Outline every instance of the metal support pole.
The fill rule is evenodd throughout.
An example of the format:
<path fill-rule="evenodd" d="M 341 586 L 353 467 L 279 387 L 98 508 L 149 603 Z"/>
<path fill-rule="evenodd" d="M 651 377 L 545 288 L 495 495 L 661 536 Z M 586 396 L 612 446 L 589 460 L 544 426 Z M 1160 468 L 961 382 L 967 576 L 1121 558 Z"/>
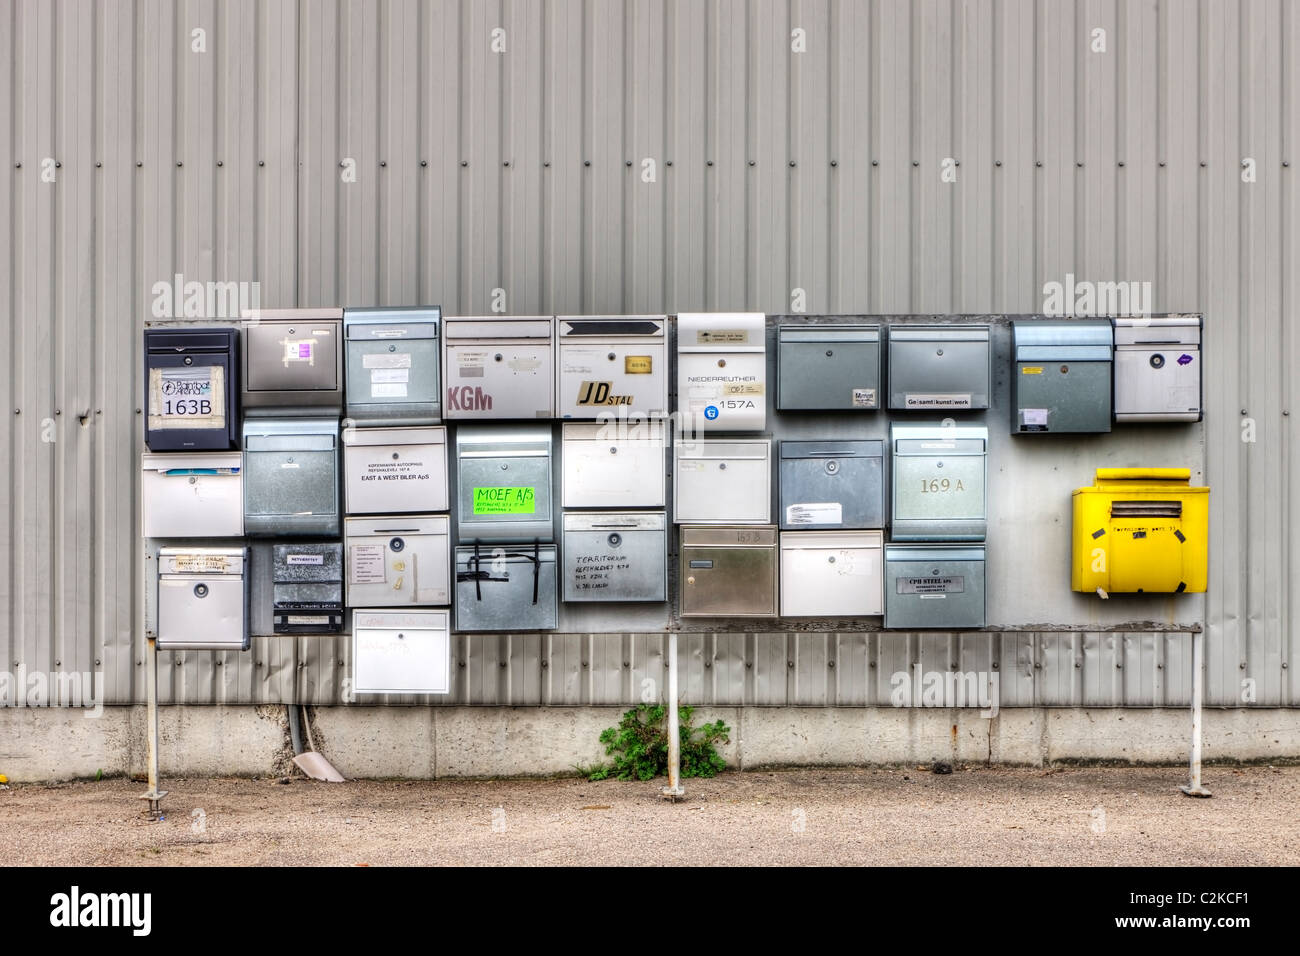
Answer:
<path fill-rule="evenodd" d="M 158 764 L 159 740 L 157 676 L 157 652 L 156 637 L 148 636 L 146 658 L 147 718 L 147 759 L 148 791 L 139 798 L 148 801 L 148 814 L 155 819 L 161 816 L 161 800 L 167 795 L 167 791 L 159 791 L 158 786 L 159 781 Z"/>
<path fill-rule="evenodd" d="M 1198 630 L 1193 633 L 1193 649 L 1192 656 L 1193 676 L 1191 709 L 1192 717 L 1190 752 L 1190 775 L 1188 784 L 1179 787 L 1185 795 L 1197 797 L 1211 797 L 1212 793 L 1201 785 L 1202 745 L 1202 714 L 1204 635 L 1202 630 Z"/>
<path fill-rule="evenodd" d="M 661 790 L 665 798 L 675 801 L 685 795 L 685 790 L 680 784 L 680 741 L 678 685 L 677 646 L 678 636 L 676 632 L 670 632 L 668 638 L 668 785 Z"/>

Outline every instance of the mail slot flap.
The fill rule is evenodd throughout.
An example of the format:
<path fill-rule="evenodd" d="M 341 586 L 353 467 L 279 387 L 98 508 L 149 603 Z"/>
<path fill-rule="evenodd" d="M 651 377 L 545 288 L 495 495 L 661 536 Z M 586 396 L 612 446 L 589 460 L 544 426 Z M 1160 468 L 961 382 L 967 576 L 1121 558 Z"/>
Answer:
<path fill-rule="evenodd" d="M 229 351 L 237 334 L 236 329 L 191 329 L 181 330 L 159 329 L 147 329 L 145 338 L 148 352 L 152 354 L 181 354 L 190 352 L 207 351 L 225 353 Z"/>
<path fill-rule="evenodd" d="M 462 458 L 504 458 L 550 456 L 552 448 L 551 427 L 512 430 L 479 429 L 462 426 L 457 431 L 457 455 Z"/>
<path fill-rule="evenodd" d="M 390 307 L 346 309 L 344 313 L 344 325 L 346 336 L 349 340 L 385 339 L 437 338 L 442 310 L 436 306 L 410 306 L 406 307 Z"/>
<path fill-rule="evenodd" d="M 890 437 L 895 442 L 906 440 L 917 440 L 945 442 L 951 441 L 976 440 L 987 443 L 988 431 L 986 427 L 980 426 L 908 425 L 896 425 L 891 426 Z"/>
<path fill-rule="evenodd" d="M 1171 499 L 1158 501 L 1144 500 L 1129 500 L 1111 501 L 1110 506 L 1110 513 L 1112 517 L 1168 517 L 1177 518 L 1182 516 L 1182 500 Z"/>
<path fill-rule="evenodd" d="M 607 512 L 578 513 L 566 512 L 563 517 L 563 527 L 566 532 L 597 531 L 645 530 L 652 531 L 666 529 L 666 517 L 663 513 Z"/>
<path fill-rule="evenodd" d="M 675 448 L 680 459 L 713 460 L 721 459 L 734 460 L 764 460 L 770 457 L 770 440 L 763 439 L 750 441 L 720 441 L 704 440 L 696 442 L 680 442 Z"/>
<path fill-rule="evenodd" d="M 488 339 L 534 339 L 551 340 L 553 328 L 553 318 L 548 316 L 504 319 L 496 319 L 489 317 L 446 319 L 444 333 L 448 341 Z"/>
<path fill-rule="evenodd" d="M 247 555 L 246 548 L 193 548 L 165 547 L 159 549 L 159 573 L 172 574 L 227 575 L 238 576 L 243 574 Z"/>
<path fill-rule="evenodd" d="M 662 445 L 664 441 L 664 429 L 662 421 L 647 421 L 636 423 L 610 425 L 598 423 L 565 423 L 562 427 L 562 442 L 588 441 L 613 446 L 634 445 L 639 442 Z"/>
<path fill-rule="evenodd" d="M 319 308 L 293 308 L 245 310 L 241 311 L 241 319 L 254 321 L 259 320 L 275 320 L 310 321 L 314 319 L 329 320 L 342 320 L 344 313 L 343 307 L 323 307 Z"/>
<path fill-rule="evenodd" d="M 797 531 L 780 534 L 780 549 L 784 551 L 824 549 L 831 550 L 844 550 L 868 548 L 881 548 L 883 544 L 883 533 L 878 531 L 837 532 L 833 531 Z"/>
<path fill-rule="evenodd" d="M 1145 319 L 1139 318 L 1115 318 L 1114 323 L 1114 340 L 1116 345 L 1199 345 L 1202 333 L 1201 321 L 1197 316 L 1176 318 Z"/>
<path fill-rule="evenodd" d="M 780 458 L 785 459 L 858 458 L 883 458 L 884 443 L 880 440 L 850 440 L 846 441 L 780 441 Z"/>
<path fill-rule="evenodd" d="M 446 426 L 430 426 L 409 428 L 345 428 L 342 433 L 343 444 L 350 447 L 402 445 L 446 445 Z"/>
<path fill-rule="evenodd" d="M 915 439 L 917 440 L 895 440 L 895 454 L 901 456 L 920 456 L 929 457 L 963 455 L 985 455 L 986 442 L 979 439 L 934 440 Z"/>
<path fill-rule="evenodd" d="M 354 629 L 403 630 L 447 630 L 449 612 L 443 610 L 371 611 L 363 610 L 354 610 Z"/>
<path fill-rule="evenodd" d="M 1110 320 L 1081 319 L 1061 322 L 1039 321 L 1017 321 L 1012 323 L 1016 357 L 1018 361 L 1048 360 L 1074 357 L 1077 361 L 1091 358 L 1108 359 L 1113 345 L 1113 327 Z"/>
<path fill-rule="evenodd" d="M 902 326 L 890 328 L 889 337 L 892 342 L 917 343 L 970 342 L 989 342 L 989 330 L 987 326 Z"/>
<path fill-rule="evenodd" d="M 984 562 L 986 552 L 984 547 L 923 547 L 919 548 L 886 546 L 884 550 L 886 562 Z"/>
<path fill-rule="evenodd" d="M 1110 346 L 1082 346 L 1060 344 L 1056 345 L 1032 346 L 1017 346 L 1015 358 L 1017 362 L 1078 362 L 1093 361 L 1104 362 L 1112 360 L 1113 354 Z"/>
<path fill-rule="evenodd" d="M 691 547 L 723 547 L 727 548 L 746 547 L 774 547 L 777 543 L 777 531 L 775 526 L 753 526 L 743 528 L 721 527 L 682 527 L 680 533 L 680 544 L 682 548 Z"/>
<path fill-rule="evenodd" d="M 275 583 L 319 582 L 323 581 L 342 582 L 342 543 L 304 544 L 276 544 L 273 548 L 273 579 Z"/>
<path fill-rule="evenodd" d="M 715 352 L 765 352 L 765 323 L 766 317 L 764 313 L 680 313 L 677 318 L 678 351 L 682 353 Z"/>
<path fill-rule="evenodd" d="M 778 331 L 778 342 L 784 344 L 848 343 L 865 344 L 878 344 L 880 340 L 880 327 L 876 325 L 863 326 L 835 325 L 781 326 Z"/>
<path fill-rule="evenodd" d="M 154 471 L 166 475 L 184 476 L 189 475 L 230 474 L 238 474 L 242 466 L 242 455 L 238 452 L 216 452 L 203 454 L 162 454 L 142 453 L 141 458 L 141 471 Z"/>
<path fill-rule="evenodd" d="M 663 315 L 643 315 L 639 316 L 557 316 L 558 333 L 561 338 L 610 337 L 623 337 L 640 338 L 649 337 L 664 338 L 667 317 Z"/>
<path fill-rule="evenodd" d="M 350 517 L 344 519 L 344 532 L 346 537 L 374 536 L 395 537 L 417 535 L 449 535 L 449 517 L 445 515 L 430 515 L 428 516 L 395 516 L 384 519 L 363 517 Z"/>
<path fill-rule="evenodd" d="M 1099 485 L 1105 482 L 1189 482 L 1191 477 L 1191 468 L 1154 468 L 1133 467 L 1129 468 L 1096 468 L 1096 480 Z M 1127 487 L 1121 484 L 1116 487 Z"/>
<path fill-rule="evenodd" d="M 250 452 L 259 451 L 329 451 L 336 448 L 337 436 L 311 433 L 301 434 L 276 434 L 270 435 L 246 433 L 244 439 L 245 450 Z"/>

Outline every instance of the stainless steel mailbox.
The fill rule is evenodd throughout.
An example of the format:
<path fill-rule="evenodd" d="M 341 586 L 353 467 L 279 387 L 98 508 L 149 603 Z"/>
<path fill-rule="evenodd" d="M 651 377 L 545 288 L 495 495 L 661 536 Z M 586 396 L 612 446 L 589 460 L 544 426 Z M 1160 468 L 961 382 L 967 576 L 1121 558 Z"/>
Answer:
<path fill-rule="evenodd" d="M 309 418 L 287 419 L 255 418 L 245 420 L 243 447 L 245 533 L 249 535 L 338 535 L 340 530 L 339 513 L 339 426 L 336 418 Z"/>
<path fill-rule="evenodd" d="M 777 617 L 778 570 L 777 533 L 775 526 L 755 527 L 683 527 L 680 531 L 680 617 Z"/>
<path fill-rule="evenodd" d="M 388 517 L 348 517 L 344 522 L 347 570 L 347 602 L 351 606 L 449 605 L 451 600 L 449 518 L 445 515 L 405 515 Z"/>
<path fill-rule="evenodd" d="M 870 411 L 880 408 L 880 379 L 881 363 L 880 330 L 878 325 L 803 324 L 779 326 L 778 333 L 777 384 L 777 408 L 781 410 L 829 410 Z"/>
<path fill-rule="evenodd" d="M 448 419 L 548 419 L 554 416 L 554 316 L 499 316 L 449 317 L 444 321 L 444 359 L 443 378 L 447 394 L 442 414 Z"/>
<path fill-rule="evenodd" d="M 339 633 L 343 628 L 344 597 L 343 578 L 343 551 L 341 543 L 306 543 L 276 544 L 273 549 L 273 632 L 279 634 Z"/>
<path fill-rule="evenodd" d="M 505 631 L 518 632 L 549 630 L 556 628 L 556 545 L 535 543 L 531 544 L 460 547 L 456 548 L 456 626 L 458 631 L 471 632 Z"/>
<path fill-rule="evenodd" d="M 680 431 L 761 431 L 766 425 L 766 346 L 765 315 L 761 313 L 682 313 L 677 316 L 677 407 Z"/>
<path fill-rule="evenodd" d="M 959 629 L 982 628 L 985 624 L 985 545 L 893 545 L 885 547 L 885 627 L 889 629 Z"/>
<path fill-rule="evenodd" d="M 440 512 L 448 510 L 448 466 L 445 425 L 408 428 L 346 428 L 342 434 L 343 443 L 345 507 L 348 514 L 382 514 Z"/>
<path fill-rule="evenodd" d="M 1114 418 L 1120 422 L 1199 421 L 1202 416 L 1202 369 L 1201 350 L 1202 321 L 1199 315 L 1167 318 L 1115 318 L 1114 323 L 1115 348 L 1114 381 Z"/>
<path fill-rule="evenodd" d="M 680 524 L 720 524 L 743 523 L 767 524 L 771 519 L 771 441 L 766 439 L 702 439 L 692 442 L 674 442 L 674 522 Z"/>
<path fill-rule="evenodd" d="M 780 557 L 781 615 L 785 617 L 851 617 L 883 615 L 883 534 L 879 531 L 830 532 L 826 531 L 794 531 L 780 533 Z"/>
<path fill-rule="evenodd" d="M 665 432 L 662 422 L 616 423 L 606 424 L 566 424 L 562 426 L 562 498 L 564 508 L 657 508 L 665 505 Z"/>
<path fill-rule="evenodd" d="M 451 687 L 449 611 L 443 610 L 404 609 L 399 611 L 358 609 L 353 612 L 352 651 L 352 690 L 359 694 L 449 694 Z"/>
<path fill-rule="evenodd" d="M 243 415 L 319 415 L 338 414 L 343 404 L 343 377 L 342 308 L 319 308 L 315 309 L 280 309 L 245 312 L 242 388 Z"/>
<path fill-rule="evenodd" d="M 549 424 L 511 427 L 459 427 L 456 434 L 458 481 L 458 537 L 460 541 L 552 541 L 554 533 L 552 511 L 552 433 Z"/>
<path fill-rule="evenodd" d="M 439 333 L 441 310 L 436 306 L 344 309 L 343 326 L 346 342 L 346 413 L 355 425 L 434 424 L 440 420 L 442 391 L 440 378 L 441 356 Z"/>
<path fill-rule="evenodd" d="M 891 538 L 896 541 L 981 541 L 985 539 L 987 526 L 986 489 L 987 429 L 981 426 L 893 426 L 890 431 L 893 456 Z"/>
<path fill-rule="evenodd" d="M 1055 433 L 1101 433 L 1110 431 L 1112 420 L 1112 384 L 1113 328 L 1110 319 L 1076 319 L 1063 321 L 1025 320 L 1012 322 L 1014 357 L 1012 372 L 1012 434 Z"/>
<path fill-rule="evenodd" d="M 888 339 L 889 408 L 913 410 L 956 409 L 984 409 L 989 407 L 991 388 L 990 330 L 986 325 L 906 325 L 890 327 Z"/>
<path fill-rule="evenodd" d="M 884 527 L 884 497 L 883 442 L 878 440 L 826 440 L 822 441 L 780 441 L 779 483 L 780 523 L 781 529 L 867 529 Z"/>
<path fill-rule="evenodd" d="M 666 518 L 662 512 L 589 512 L 585 513 L 566 513 L 563 517 L 564 602 L 661 602 L 666 600 Z"/>
<path fill-rule="evenodd" d="M 247 650 L 249 646 L 247 564 L 247 548 L 204 548 L 167 547 L 159 549 L 157 584 L 157 646 L 161 649 L 184 649 Z"/>
<path fill-rule="evenodd" d="M 141 454 L 142 533 L 145 538 L 193 538 L 238 537 L 244 534 L 242 455 L 238 452 L 209 452 L 205 453 Z"/>
<path fill-rule="evenodd" d="M 146 444 L 153 452 L 211 450 L 227 450 L 237 447 L 238 429 L 239 365 L 238 332 L 231 328 L 201 329 L 159 328 L 144 331 Z"/>
<path fill-rule="evenodd" d="M 668 378 L 666 363 L 667 317 L 663 315 L 638 316 L 561 316 L 557 318 L 558 358 L 556 413 L 560 418 L 589 419 L 611 412 L 662 418 L 667 414 Z"/>

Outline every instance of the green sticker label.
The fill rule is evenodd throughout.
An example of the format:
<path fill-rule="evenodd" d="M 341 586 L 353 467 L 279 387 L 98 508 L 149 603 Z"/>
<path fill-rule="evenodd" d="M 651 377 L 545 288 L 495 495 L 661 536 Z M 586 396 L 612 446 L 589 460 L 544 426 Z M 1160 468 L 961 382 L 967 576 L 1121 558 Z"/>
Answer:
<path fill-rule="evenodd" d="M 473 514 L 478 515 L 511 514 L 535 514 L 535 487 L 487 487 L 474 489 Z"/>

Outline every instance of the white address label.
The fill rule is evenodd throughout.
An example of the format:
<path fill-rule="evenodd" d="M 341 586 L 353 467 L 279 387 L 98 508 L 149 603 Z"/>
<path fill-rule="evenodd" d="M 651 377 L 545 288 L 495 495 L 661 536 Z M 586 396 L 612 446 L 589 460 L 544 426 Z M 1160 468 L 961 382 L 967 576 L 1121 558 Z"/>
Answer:
<path fill-rule="evenodd" d="M 789 505 L 786 509 L 786 523 L 790 525 L 841 525 L 843 522 L 841 502 L 829 502 L 827 503 L 804 503 Z"/>

